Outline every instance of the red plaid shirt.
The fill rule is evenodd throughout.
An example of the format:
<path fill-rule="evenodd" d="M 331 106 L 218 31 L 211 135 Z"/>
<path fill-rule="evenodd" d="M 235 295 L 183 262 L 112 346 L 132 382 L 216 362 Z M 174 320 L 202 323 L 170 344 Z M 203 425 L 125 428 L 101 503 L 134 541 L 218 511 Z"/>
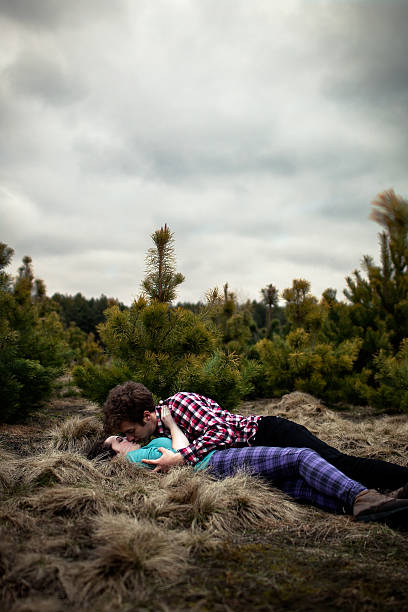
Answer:
<path fill-rule="evenodd" d="M 220 449 L 237 445 L 248 445 L 248 441 L 257 431 L 258 421 L 263 417 L 259 416 L 250 416 L 246 417 L 223 410 L 215 401 L 194 393 L 180 392 L 161 402 L 155 409 L 157 418 L 157 427 L 154 434 L 170 436 L 170 432 L 161 421 L 160 405 L 167 405 L 175 421 L 191 442 L 187 447 L 179 450 L 185 461 L 195 464 L 211 451 L 215 449 Z"/>

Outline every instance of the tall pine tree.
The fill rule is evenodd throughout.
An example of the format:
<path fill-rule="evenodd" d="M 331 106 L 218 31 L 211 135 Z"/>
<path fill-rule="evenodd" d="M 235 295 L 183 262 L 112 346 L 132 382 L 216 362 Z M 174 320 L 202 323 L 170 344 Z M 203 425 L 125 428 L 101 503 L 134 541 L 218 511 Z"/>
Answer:
<path fill-rule="evenodd" d="M 165 303 L 170 303 L 176 298 L 176 287 L 184 281 L 185 277 L 180 273 L 176 273 L 175 263 L 174 240 L 173 235 L 166 223 L 164 226 L 154 232 L 151 236 L 155 246 L 149 249 L 146 259 L 146 276 L 142 283 L 142 287 L 150 299 Z"/>

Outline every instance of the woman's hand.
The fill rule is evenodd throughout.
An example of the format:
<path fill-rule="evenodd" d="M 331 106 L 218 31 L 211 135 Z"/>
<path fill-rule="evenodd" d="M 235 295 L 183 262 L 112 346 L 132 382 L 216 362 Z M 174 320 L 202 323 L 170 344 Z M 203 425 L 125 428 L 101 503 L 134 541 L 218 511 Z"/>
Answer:
<path fill-rule="evenodd" d="M 169 409 L 167 405 L 162 405 L 161 408 L 161 419 L 164 425 L 165 425 L 169 430 L 174 423 L 174 420 Z"/>

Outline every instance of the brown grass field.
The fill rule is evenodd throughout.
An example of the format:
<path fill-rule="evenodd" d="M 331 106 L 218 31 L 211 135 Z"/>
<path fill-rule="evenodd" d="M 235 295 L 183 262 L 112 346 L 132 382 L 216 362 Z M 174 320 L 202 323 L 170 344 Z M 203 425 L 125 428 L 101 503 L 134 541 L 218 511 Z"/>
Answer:
<path fill-rule="evenodd" d="M 259 480 L 242 474 L 219 482 L 185 467 L 161 476 L 122 461 L 106 463 L 86 460 L 84 453 L 102 431 L 97 408 L 78 398 L 52 401 L 46 413 L 25 426 L 0 426 L 0 608 L 9 612 L 112 611 L 156 611 L 191 610 L 203 612 L 287 610 L 408 611 L 408 534 L 379 525 L 355 523 L 350 517 L 331 515 L 311 507 L 298 505 Z M 376 415 L 368 409 L 356 409 L 340 412 L 329 410 L 308 394 L 294 393 L 277 400 L 244 403 L 236 412 L 283 415 L 305 425 L 326 441 L 352 454 L 389 459 L 404 466 L 408 464 L 408 417 Z"/>

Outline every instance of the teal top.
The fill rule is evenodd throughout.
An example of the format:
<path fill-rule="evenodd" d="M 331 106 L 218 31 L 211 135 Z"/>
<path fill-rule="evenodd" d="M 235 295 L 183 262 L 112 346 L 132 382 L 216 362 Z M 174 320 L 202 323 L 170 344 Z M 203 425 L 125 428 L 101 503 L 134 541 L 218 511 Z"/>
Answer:
<path fill-rule="evenodd" d="M 130 462 L 139 464 L 150 469 L 154 469 L 154 465 L 142 463 L 142 459 L 159 459 L 162 454 L 157 448 L 161 447 L 165 448 L 175 453 L 177 452 L 172 447 L 171 439 L 165 437 L 153 438 L 147 445 L 137 450 L 129 451 L 126 455 L 126 459 Z M 194 470 L 199 471 L 205 469 L 208 465 L 213 454 L 216 450 L 210 452 L 200 461 L 194 465 Z"/>

